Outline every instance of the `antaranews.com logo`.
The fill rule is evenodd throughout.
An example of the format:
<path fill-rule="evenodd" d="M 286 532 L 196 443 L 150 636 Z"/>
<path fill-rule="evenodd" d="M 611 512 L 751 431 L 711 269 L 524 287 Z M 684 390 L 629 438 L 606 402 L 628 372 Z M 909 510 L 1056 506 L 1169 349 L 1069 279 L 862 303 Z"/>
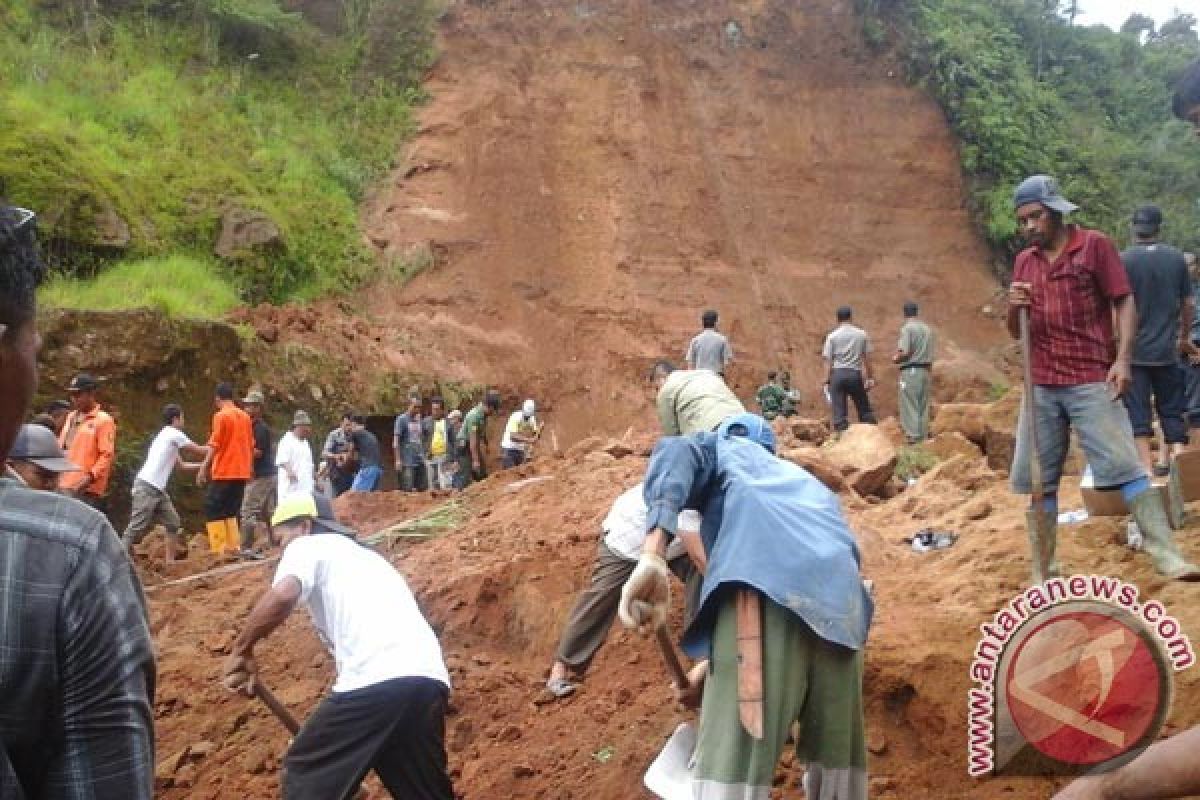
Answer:
<path fill-rule="evenodd" d="M 1172 703 L 1173 674 L 1193 666 L 1196 658 L 1190 641 L 1159 601 L 1140 602 L 1138 587 L 1112 577 L 1079 575 L 1052 579 L 1023 591 L 980 628 L 982 634 L 970 668 L 974 687 L 969 691 L 968 766 L 969 775 L 1066 775 L 1107 771 L 1131 760 L 1158 737 Z"/>

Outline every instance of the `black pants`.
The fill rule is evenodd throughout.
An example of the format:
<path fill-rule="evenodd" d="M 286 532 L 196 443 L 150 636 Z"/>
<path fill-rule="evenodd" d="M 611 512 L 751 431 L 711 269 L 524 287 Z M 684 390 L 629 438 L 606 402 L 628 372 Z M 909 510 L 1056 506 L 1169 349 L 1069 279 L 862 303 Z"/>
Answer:
<path fill-rule="evenodd" d="M 244 492 L 247 481 L 243 480 L 222 480 L 211 480 L 207 487 L 204 505 L 206 520 L 210 522 L 239 517 L 243 502 Z"/>
<path fill-rule="evenodd" d="M 373 769 L 392 796 L 401 800 L 454 800 L 444 745 L 444 721 L 448 691 L 442 683 L 428 678 L 412 677 L 395 679 L 350 692 L 334 693 L 325 699 L 303 725 L 284 760 L 283 793 L 284 800 L 335 800 L 352 797 L 368 771 Z"/>
<path fill-rule="evenodd" d="M 507 469 L 514 468 L 523 464 L 526 457 L 525 451 L 516 449 L 504 448 L 502 451 L 502 468 Z"/>
<path fill-rule="evenodd" d="M 334 496 L 337 497 L 349 490 L 353 483 L 354 477 L 354 473 L 346 473 L 340 470 L 334 469 L 330 471 L 330 483 Z"/>
<path fill-rule="evenodd" d="M 830 380 L 830 389 L 833 420 L 833 426 L 836 431 L 842 431 L 849 427 L 847 398 L 853 399 L 859 422 L 873 424 L 877 422 L 862 376 L 862 372 L 856 369 L 836 368 L 831 371 Z"/>
<path fill-rule="evenodd" d="M 1135 438 L 1153 438 L 1153 412 L 1157 411 L 1166 444 L 1186 444 L 1188 440 L 1188 430 L 1184 415 L 1188 408 L 1187 385 L 1187 373 L 1177 364 L 1156 366 L 1134 365 L 1132 369 L 1132 386 L 1123 396 Z"/>

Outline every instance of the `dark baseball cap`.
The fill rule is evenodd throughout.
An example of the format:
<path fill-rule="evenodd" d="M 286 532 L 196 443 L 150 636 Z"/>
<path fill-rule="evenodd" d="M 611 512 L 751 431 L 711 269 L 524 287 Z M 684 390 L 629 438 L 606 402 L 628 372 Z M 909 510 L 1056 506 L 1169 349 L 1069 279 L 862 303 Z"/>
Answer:
<path fill-rule="evenodd" d="M 73 378 L 70 384 L 67 388 L 67 392 L 94 391 L 99 388 L 99 382 L 94 376 L 88 373 L 80 373 Z"/>
<path fill-rule="evenodd" d="M 1132 226 L 1135 233 L 1142 235 L 1148 235 L 1156 233 L 1161 227 L 1163 220 L 1161 209 L 1153 204 L 1146 204 L 1138 207 L 1135 211 L 1132 218 Z"/>
<path fill-rule="evenodd" d="M 15 441 L 8 455 L 9 460 L 28 461 L 51 472 L 69 472 L 80 471 L 81 468 L 65 458 L 65 454 L 57 441 L 53 432 L 39 424 L 24 424 L 19 430 Z"/>
<path fill-rule="evenodd" d="M 1056 179 L 1047 175 L 1035 175 L 1025 179 L 1019 184 L 1014 193 L 1013 204 L 1014 210 L 1035 201 L 1054 211 L 1066 214 L 1078 210 L 1077 206 L 1066 199 L 1063 195 Z"/>

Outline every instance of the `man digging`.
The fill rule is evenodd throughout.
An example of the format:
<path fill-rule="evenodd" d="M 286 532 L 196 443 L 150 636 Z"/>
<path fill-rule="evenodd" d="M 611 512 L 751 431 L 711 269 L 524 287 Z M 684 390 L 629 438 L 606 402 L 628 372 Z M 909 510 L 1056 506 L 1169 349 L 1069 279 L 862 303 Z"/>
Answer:
<path fill-rule="evenodd" d="M 297 494 L 280 502 L 271 522 L 284 550 L 270 589 L 256 602 L 223 667 L 223 684 L 230 690 L 253 695 L 257 669 L 253 654 L 255 645 L 281 625 L 300 602 L 308 607 L 314 626 L 335 657 L 337 674 L 332 690 L 301 728 L 284 759 L 282 785 L 284 800 L 332 800 L 353 797 L 366 772 L 373 769 L 392 796 L 404 800 L 454 800 L 444 745 L 444 723 L 450 682 L 436 635 L 423 617 L 404 578 L 380 554 L 355 542 L 353 531 L 337 523 L 327 499 L 314 497 Z"/>

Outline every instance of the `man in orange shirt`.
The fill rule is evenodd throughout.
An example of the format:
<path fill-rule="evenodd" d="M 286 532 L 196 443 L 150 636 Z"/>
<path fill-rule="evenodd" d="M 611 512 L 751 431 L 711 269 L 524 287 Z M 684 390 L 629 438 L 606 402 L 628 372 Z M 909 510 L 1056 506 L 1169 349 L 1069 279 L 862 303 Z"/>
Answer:
<path fill-rule="evenodd" d="M 235 404 L 233 386 L 227 382 L 217 384 L 215 392 L 216 411 L 212 420 L 212 433 L 208 443 L 209 453 L 197 474 L 197 485 L 207 486 L 205 502 L 206 527 L 211 551 L 218 556 L 228 550 L 238 552 L 240 542 L 238 519 L 246 485 L 251 477 L 254 447 L 253 428 L 250 416 Z"/>
<path fill-rule="evenodd" d="M 68 460 L 79 466 L 80 471 L 61 474 L 58 487 L 63 493 L 76 498 L 101 511 L 105 511 L 107 490 L 115 459 L 115 420 L 101 409 L 95 397 L 99 386 L 95 377 L 85 372 L 75 376 L 67 389 L 73 409 L 68 415 L 59 435 L 59 444 L 67 453 Z"/>

